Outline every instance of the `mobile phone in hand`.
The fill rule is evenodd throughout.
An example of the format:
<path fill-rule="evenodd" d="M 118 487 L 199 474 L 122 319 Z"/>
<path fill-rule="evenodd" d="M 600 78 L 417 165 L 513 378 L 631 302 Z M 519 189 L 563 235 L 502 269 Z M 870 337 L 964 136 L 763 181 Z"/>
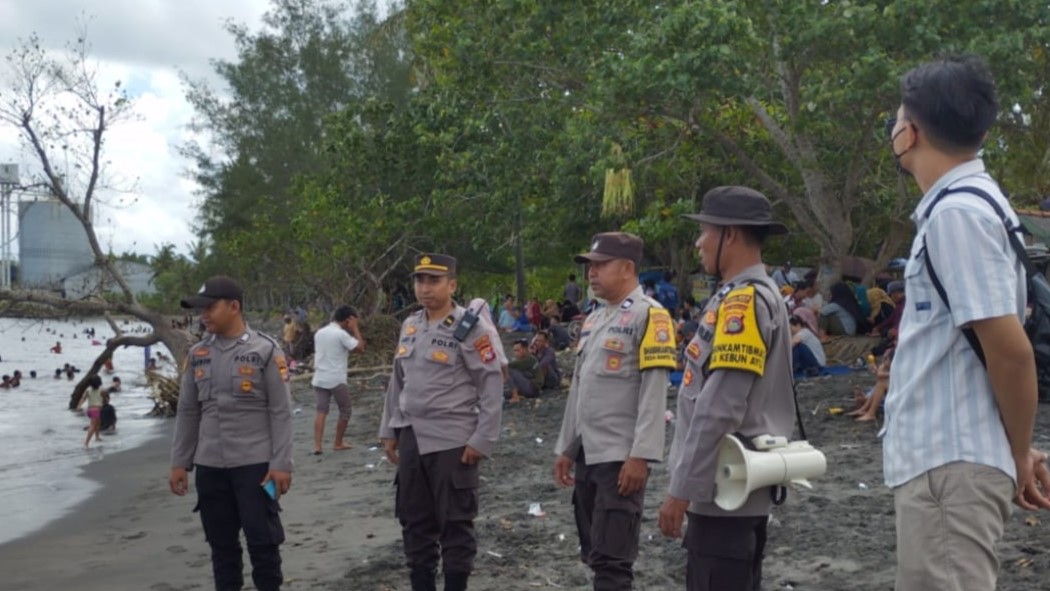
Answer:
<path fill-rule="evenodd" d="M 274 480 L 270 479 L 261 485 L 266 493 L 271 499 L 276 500 L 277 496 L 276 486 Z"/>

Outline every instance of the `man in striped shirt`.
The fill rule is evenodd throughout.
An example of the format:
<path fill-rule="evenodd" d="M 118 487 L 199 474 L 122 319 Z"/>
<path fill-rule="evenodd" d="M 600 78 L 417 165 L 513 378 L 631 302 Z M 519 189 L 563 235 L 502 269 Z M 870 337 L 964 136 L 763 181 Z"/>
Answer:
<path fill-rule="evenodd" d="M 915 68 L 902 77 L 902 101 L 892 125 L 888 125 L 893 153 L 900 169 L 913 175 L 924 195 L 913 215 L 918 230 L 905 271 L 907 306 L 903 314 L 886 405 L 887 422 L 884 431 L 884 480 L 894 490 L 897 537 L 896 591 L 995 589 L 998 567 L 995 546 L 1002 535 L 1012 500 L 1025 509 L 1050 506 L 1045 495 L 1050 489 L 1044 454 L 1030 449 L 1037 406 L 1036 373 L 1032 349 L 1022 326 L 1027 299 L 1024 271 L 1010 245 L 1003 221 L 986 201 L 966 191 L 947 195 L 928 213 L 929 206 L 945 188 L 974 187 L 992 195 L 1017 227 L 1017 220 L 994 180 L 988 175 L 978 153 L 997 112 L 996 86 L 984 62 L 975 55 L 943 58 Z M 986 356 L 986 370 L 960 329 L 972 327 Z M 934 267 L 951 307 L 937 293 L 928 266 Z"/>

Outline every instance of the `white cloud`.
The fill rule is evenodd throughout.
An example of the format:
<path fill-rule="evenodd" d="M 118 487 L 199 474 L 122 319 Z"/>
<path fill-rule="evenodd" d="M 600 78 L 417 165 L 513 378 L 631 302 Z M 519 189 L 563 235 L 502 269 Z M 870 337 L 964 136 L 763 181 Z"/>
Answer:
<path fill-rule="evenodd" d="M 177 72 L 183 71 L 195 78 L 212 78 L 209 60 L 235 58 L 232 38 L 222 27 L 227 18 L 256 29 L 270 4 L 264 0 L 91 0 L 48 0 L 44 1 L 0 0 L 0 39 L 9 40 L 12 45 L 0 48 L 0 52 L 9 52 L 15 39 L 36 31 L 45 47 L 58 51 L 77 35 L 78 20 L 86 23 L 93 58 L 97 60 L 102 88 L 121 79 L 134 97 L 136 120 L 112 129 L 105 147 L 112 185 L 134 188 L 131 192 L 105 191 L 98 196 L 106 205 L 100 207 L 96 221 L 100 242 L 117 252 L 130 251 L 152 254 L 155 243 L 172 242 L 182 252 L 193 238 L 191 229 L 195 216 L 195 185 L 184 173 L 189 163 L 178 154 L 177 147 L 193 137 L 186 127 L 193 115 Z M 0 129 L 0 162 L 17 162 L 26 170 L 39 169 L 17 143 L 17 136 L 9 129 Z"/>

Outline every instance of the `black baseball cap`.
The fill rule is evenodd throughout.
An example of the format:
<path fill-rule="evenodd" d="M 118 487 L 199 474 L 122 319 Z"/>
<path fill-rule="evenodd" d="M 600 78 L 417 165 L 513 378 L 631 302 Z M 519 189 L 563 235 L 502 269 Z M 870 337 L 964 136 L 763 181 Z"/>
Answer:
<path fill-rule="evenodd" d="M 575 256 L 574 261 L 578 263 L 603 262 L 615 259 L 625 259 L 633 261 L 637 266 L 641 260 L 644 248 L 644 241 L 639 237 L 632 234 L 621 232 L 608 232 L 597 234 L 593 237 L 590 251 Z"/>
<path fill-rule="evenodd" d="M 765 195 L 751 188 L 740 186 L 722 186 L 709 190 L 703 198 L 702 209 L 699 214 L 684 214 L 685 218 L 718 226 L 767 226 L 770 235 L 784 234 L 789 231 L 785 225 L 773 219 L 771 203 Z"/>
<path fill-rule="evenodd" d="M 338 322 L 342 322 L 352 317 L 357 317 L 358 315 L 352 307 L 344 305 L 336 309 L 333 315 L 333 319 Z"/>
<path fill-rule="evenodd" d="M 219 275 L 207 279 L 195 295 L 181 300 L 181 307 L 198 309 L 205 308 L 214 302 L 220 300 L 235 300 L 243 304 L 243 290 L 237 282 L 228 276 Z"/>

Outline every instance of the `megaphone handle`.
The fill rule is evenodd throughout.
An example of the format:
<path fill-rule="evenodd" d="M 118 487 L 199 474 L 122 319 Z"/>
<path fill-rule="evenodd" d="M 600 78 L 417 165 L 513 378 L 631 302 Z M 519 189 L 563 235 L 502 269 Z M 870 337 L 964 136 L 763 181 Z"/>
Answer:
<path fill-rule="evenodd" d="M 780 485 L 771 487 L 770 493 L 772 500 L 773 505 L 777 506 L 781 505 L 785 502 L 787 495 L 787 487 Z"/>

